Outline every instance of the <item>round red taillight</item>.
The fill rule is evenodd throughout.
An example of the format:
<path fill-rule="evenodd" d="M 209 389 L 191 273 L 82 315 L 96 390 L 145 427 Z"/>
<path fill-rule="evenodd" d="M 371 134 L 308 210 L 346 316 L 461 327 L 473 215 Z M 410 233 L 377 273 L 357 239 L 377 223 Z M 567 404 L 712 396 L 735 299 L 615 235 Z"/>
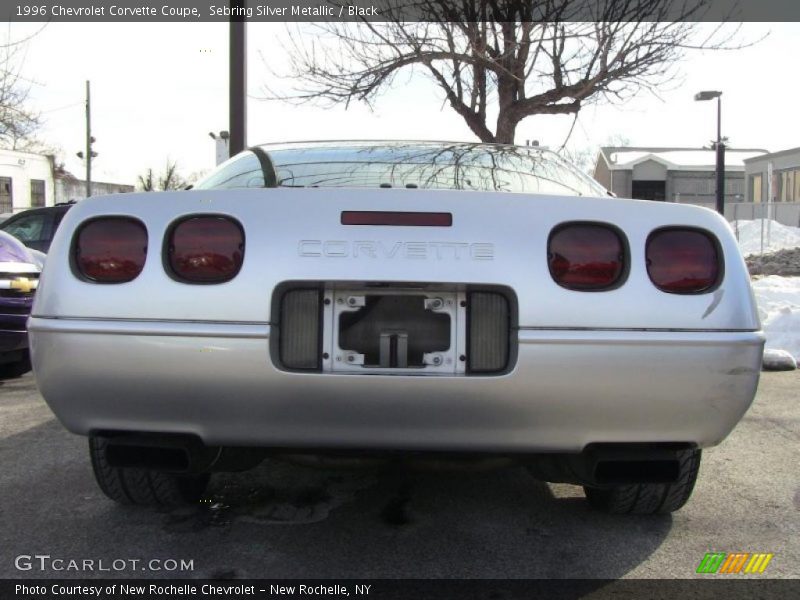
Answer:
<path fill-rule="evenodd" d="M 140 274 L 145 264 L 148 239 L 146 227 L 138 220 L 127 217 L 101 217 L 90 221 L 81 226 L 77 231 L 73 248 L 74 263 L 79 274 L 86 279 L 99 283 L 123 283 L 131 281 Z"/>
<path fill-rule="evenodd" d="M 646 260 L 648 275 L 655 286 L 664 292 L 680 294 L 695 294 L 709 291 L 717 285 L 721 271 L 717 240 L 709 233 L 701 230 L 689 228 L 663 228 L 650 233 L 646 245 Z"/>
<path fill-rule="evenodd" d="M 569 223 L 558 226 L 551 234 L 548 243 L 548 262 L 551 275 L 556 283 L 568 289 L 583 291 L 600 291 L 615 288 L 622 282 L 626 268 L 626 246 L 621 233 L 614 227 L 600 223 Z"/>
<path fill-rule="evenodd" d="M 228 217 L 211 215 L 191 217 L 181 220 L 171 228 L 167 241 L 167 262 L 174 277 L 184 282 L 197 283 L 221 283 L 233 279 L 238 273 L 243 263 L 245 242 L 243 228 L 238 222 Z"/>

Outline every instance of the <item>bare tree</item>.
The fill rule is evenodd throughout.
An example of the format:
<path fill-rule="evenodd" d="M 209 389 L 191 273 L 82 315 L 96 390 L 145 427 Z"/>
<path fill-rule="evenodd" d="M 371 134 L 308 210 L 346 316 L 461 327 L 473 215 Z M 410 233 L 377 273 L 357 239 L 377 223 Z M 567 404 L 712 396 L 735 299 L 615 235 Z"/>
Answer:
<path fill-rule="evenodd" d="M 23 77 L 22 70 L 26 45 L 37 32 L 32 35 L 18 40 L 12 40 L 9 35 L 0 41 L 0 143 L 15 149 L 26 146 L 27 142 L 32 142 L 34 134 L 41 124 L 39 114 L 29 108 L 29 96 L 32 82 Z"/>
<path fill-rule="evenodd" d="M 177 162 L 167 159 L 164 170 L 160 175 L 156 175 L 153 169 L 149 168 L 137 178 L 137 185 L 143 191 L 165 191 L 185 189 L 188 183 L 186 179 L 178 172 L 178 167 Z"/>
<path fill-rule="evenodd" d="M 676 13 L 675 0 L 596 0 L 581 3 L 581 12 L 576 12 L 576 0 L 432 0 L 412 4 L 425 22 L 404 21 L 410 0 L 388 0 L 393 4 L 382 13 L 387 22 L 315 23 L 311 34 L 300 26 L 288 30 L 288 73 L 278 74 L 294 81 L 291 91 L 280 94 L 265 86 L 265 98 L 347 105 L 354 100 L 371 104 L 394 83 L 400 72 L 423 72 L 444 92 L 445 100 L 482 142 L 513 143 L 516 128 L 524 118 L 542 114 L 577 114 L 589 101 L 621 101 L 645 89 L 653 91 L 676 77 L 675 65 L 688 50 L 727 47 L 734 32 L 719 29 L 697 41 L 697 24 L 688 22 L 710 6 L 711 0 L 684 0 Z"/>
<path fill-rule="evenodd" d="M 152 168 L 148 168 L 144 173 L 139 175 L 137 179 L 137 184 L 141 191 L 147 192 L 156 191 L 154 180 L 154 174 Z"/>

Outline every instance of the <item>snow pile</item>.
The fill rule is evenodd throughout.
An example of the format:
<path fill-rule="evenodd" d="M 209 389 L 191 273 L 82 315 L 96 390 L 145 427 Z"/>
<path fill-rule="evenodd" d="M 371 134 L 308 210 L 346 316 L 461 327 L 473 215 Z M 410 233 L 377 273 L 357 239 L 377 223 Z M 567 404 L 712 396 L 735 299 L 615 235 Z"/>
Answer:
<path fill-rule="evenodd" d="M 766 348 L 784 350 L 788 351 L 795 359 L 800 360 L 800 277 L 784 277 L 772 275 L 757 280 L 752 283 L 755 294 L 762 325 L 767 337 Z"/>
<path fill-rule="evenodd" d="M 738 239 L 740 250 L 744 256 L 761 253 L 762 225 L 763 221 L 764 253 L 771 252 L 786 248 L 800 247 L 800 227 L 787 226 L 775 221 L 769 221 L 765 219 L 756 219 L 754 220 L 743 220 L 735 221 L 730 224 L 734 232 L 738 232 Z"/>
<path fill-rule="evenodd" d="M 797 363 L 794 357 L 789 353 L 783 350 L 765 349 L 763 355 L 762 368 L 766 371 L 791 371 L 797 369 Z"/>
<path fill-rule="evenodd" d="M 760 275 L 800 276 L 800 247 L 795 248 L 783 249 L 768 254 L 754 255 L 747 256 L 745 260 L 751 276 Z"/>

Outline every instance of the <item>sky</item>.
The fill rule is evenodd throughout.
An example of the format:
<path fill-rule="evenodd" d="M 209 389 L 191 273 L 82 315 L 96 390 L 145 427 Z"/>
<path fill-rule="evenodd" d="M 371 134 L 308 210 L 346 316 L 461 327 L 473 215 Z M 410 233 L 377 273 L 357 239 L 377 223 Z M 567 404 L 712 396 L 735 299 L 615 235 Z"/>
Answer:
<path fill-rule="evenodd" d="M 132 184 L 149 166 L 160 172 L 167 159 L 176 160 L 183 175 L 206 171 L 214 166 L 215 146 L 208 134 L 228 128 L 227 67 L 228 26 L 224 23 L 50 23 L 28 44 L 22 66 L 24 76 L 32 82 L 30 101 L 45 120 L 39 136 L 47 145 L 58 148 L 67 168 L 80 177 L 85 169 L 74 153 L 83 148 L 85 132 L 84 101 L 85 80 L 91 80 L 92 132 L 95 137 L 94 179 Z M 735 50 L 693 52 L 678 66 L 679 80 L 656 95 L 646 92 L 621 105 L 596 105 L 583 108 L 567 145 L 573 150 L 600 145 L 614 137 L 627 139 L 631 145 L 701 147 L 716 137 L 716 105 L 712 102 L 694 102 L 693 95 L 700 90 L 722 90 L 723 133 L 735 148 L 760 148 L 776 151 L 800 146 L 797 101 L 800 96 L 800 79 L 796 77 L 796 52 L 800 23 L 746 23 L 737 35 L 744 41 L 764 39 L 751 47 Z M 398 87 L 383 96 L 373 111 L 361 104 L 327 109 L 259 99 L 267 82 L 279 88 L 287 83 L 274 80 L 264 61 L 280 72 L 288 56 L 280 41 L 287 25 L 279 23 L 249 23 L 248 28 L 248 143 L 326 139 L 414 139 L 475 140 L 463 121 L 447 107 L 435 86 L 423 77 L 400 77 Z M 555 149 L 563 145 L 572 124 L 572 116 L 537 116 L 526 119 L 518 126 L 516 143 L 535 140 Z M 28 34 L 35 25 L 9 24 L 7 32 L 13 40 Z"/>

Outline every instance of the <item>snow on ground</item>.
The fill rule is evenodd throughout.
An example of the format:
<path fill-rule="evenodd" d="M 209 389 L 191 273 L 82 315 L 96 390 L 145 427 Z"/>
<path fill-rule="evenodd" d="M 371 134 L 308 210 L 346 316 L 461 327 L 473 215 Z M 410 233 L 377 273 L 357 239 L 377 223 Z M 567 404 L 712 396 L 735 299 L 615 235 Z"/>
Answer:
<path fill-rule="evenodd" d="M 734 232 L 738 232 L 739 247 L 744 256 L 762 253 L 761 245 L 762 235 L 762 220 L 763 226 L 764 253 L 776 251 L 785 248 L 800 247 L 800 227 L 795 227 L 783 225 L 777 222 L 764 219 L 744 220 L 735 221 L 730 224 Z"/>
<path fill-rule="evenodd" d="M 784 277 L 773 275 L 754 280 L 752 284 L 755 294 L 762 325 L 767 337 L 766 348 L 786 350 L 800 362 L 800 277 Z"/>
<path fill-rule="evenodd" d="M 763 328 L 767 337 L 766 348 L 787 351 L 800 362 L 800 277 L 788 277 L 771 275 L 753 280 L 753 287 Z M 741 220 L 730 224 L 733 230 L 738 233 L 739 246 L 743 255 L 761 254 L 762 228 L 763 221 L 763 233 L 764 253 L 775 252 L 782 249 L 800 247 L 800 227 L 785 226 L 775 221 L 758 220 Z"/>

